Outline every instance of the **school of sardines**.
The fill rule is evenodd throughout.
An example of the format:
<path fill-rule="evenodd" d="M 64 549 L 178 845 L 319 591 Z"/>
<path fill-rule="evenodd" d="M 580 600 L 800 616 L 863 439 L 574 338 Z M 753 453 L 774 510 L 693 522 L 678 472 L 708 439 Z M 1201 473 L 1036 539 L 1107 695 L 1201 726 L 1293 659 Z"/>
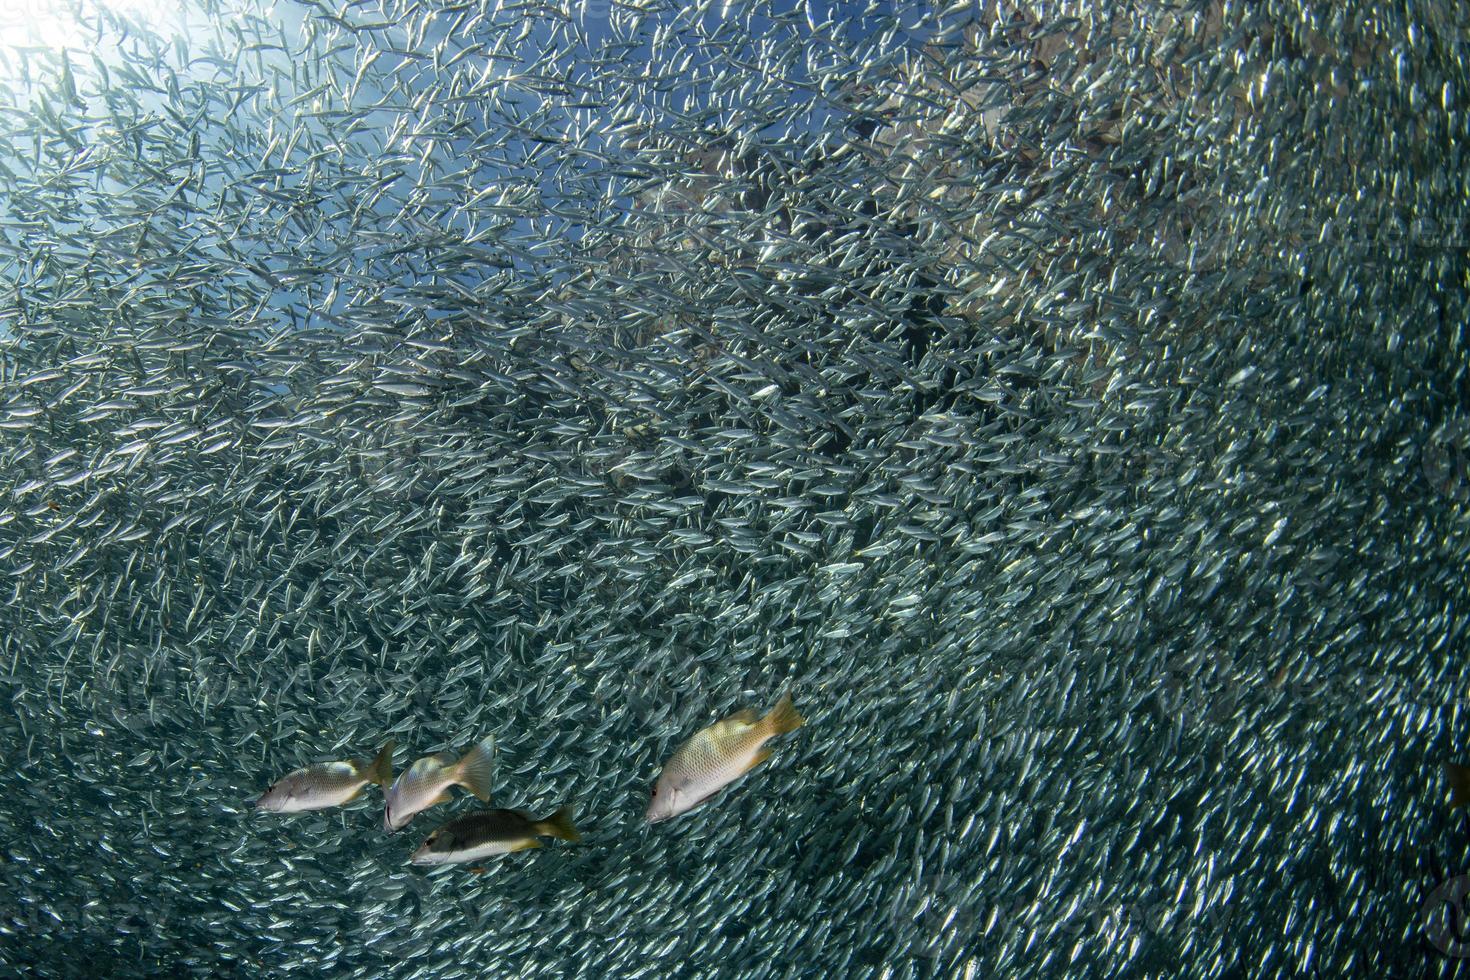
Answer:
<path fill-rule="evenodd" d="M 1461 968 L 1470 780 L 1464 659 L 1470 631 L 1470 26 L 1462 4 L 1376 0 L 882 0 L 37 0 L 0 7 L 0 976 L 685 977 L 1452 977 Z"/>

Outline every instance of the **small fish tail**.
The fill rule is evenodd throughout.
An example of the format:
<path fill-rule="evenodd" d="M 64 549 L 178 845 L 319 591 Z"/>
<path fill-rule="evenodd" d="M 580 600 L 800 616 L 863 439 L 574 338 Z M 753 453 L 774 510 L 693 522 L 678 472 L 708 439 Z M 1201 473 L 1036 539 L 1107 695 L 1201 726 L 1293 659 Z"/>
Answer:
<path fill-rule="evenodd" d="M 768 735 L 773 736 L 791 732 L 802 726 L 805 720 L 794 707 L 788 691 L 778 701 L 762 721 Z"/>
<path fill-rule="evenodd" d="M 1451 788 L 1451 800 L 1450 805 L 1452 809 L 1470 804 L 1470 767 L 1459 765 L 1454 763 L 1446 762 L 1443 767 Z"/>
<path fill-rule="evenodd" d="M 547 835 L 571 842 L 581 841 L 581 836 L 573 822 L 573 808 L 571 804 L 567 804 L 558 809 L 551 815 L 539 822 L 538 829 Z"/>
<path fill-rule="evenodd" d="M 392 784 L 393 776 L 393 766 L 392 759 L 396 744 L 393 739 L 389 739 L 384 745 L 376 757 L 369 765 L 369 780 L 386 789 Z"/>
<path fill-rule="evenodd" d="M 490 798 L 491 777 L 495 759 L 495 744 L 493 736 L 488 736 L 470 749 L 457 765 L 457 782 L 483 802 L 488 802 Z"/>

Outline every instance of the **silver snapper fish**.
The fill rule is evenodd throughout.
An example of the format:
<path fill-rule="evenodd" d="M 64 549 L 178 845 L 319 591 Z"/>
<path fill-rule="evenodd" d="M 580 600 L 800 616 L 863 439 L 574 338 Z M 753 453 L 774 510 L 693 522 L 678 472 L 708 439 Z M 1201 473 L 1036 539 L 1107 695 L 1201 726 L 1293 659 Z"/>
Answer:
<path fill-rule="evenodd" d="M 485 803 L 490 799 L 490 779 L 494 761 L 494 737 L 489 735 L 457 760 L 447 752 L 420 758 L 401 774 L 385 795 L 384 827 L 390 832 L 401 829 L 419 812 L 450 799 L 449 788 L 455 785 L 461 786 Z"/>
<path fill-rule="evenodd" d="M 565 805 L 546 818 L 539 820 L 520 810 L 498 809 L 470 813 L 447 822 L 429 836 L 411 857 L 411 863 L 418 865 L 435 865 L 468 862 L 482 858 L 541 846 L 538 837 L 545 836 L 575 842 L 581 839 L 573 821 L 573 811 L 571 805 Z"/>
<path fill-rule="evenodd" d="M 270 812 L 285 813 L 315 810 L 345 804 L 355 799 L 370 782 L 386 787 L 392 781 L 392 759 L 395 743 L 389 739 L 374 759 L 358 761 L 338 761 L 313 764 L 296 770 L 279 779 L 256 800 L 254 808 Z"/>
<path fill-rule="evenodd" d="M 676 751 L 665 765 L 653 790 L 646 817 L 649 824 L 661 822 L 696 808 L 769 757 L 771 751 L 763 747 L 765 742 L 778 735 L 793 731 L 805 722 L 795 708 L 788 693 L 762 718 L 752 709 L 745 709 L 698 732 Z"/>

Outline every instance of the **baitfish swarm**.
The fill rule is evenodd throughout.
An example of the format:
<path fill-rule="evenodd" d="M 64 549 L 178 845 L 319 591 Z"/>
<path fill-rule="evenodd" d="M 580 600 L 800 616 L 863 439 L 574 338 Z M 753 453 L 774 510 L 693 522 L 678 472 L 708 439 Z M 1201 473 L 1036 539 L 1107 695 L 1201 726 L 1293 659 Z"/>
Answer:
<path fill-rule="evenodd" d="M 0 974 L 51 976 L 640 977 L 1454 976 L 1470 953 L 1453 931 L 1470 833 L 1443 766 L 1465 764 L 1470 483 L 1468 26 L 1461 4 L 1206 0 L 923 3 L 348 0 L 66 0 L 0 16 Z M 533 822 L 575 801 L 583 842 L 534 849 L 470 875 L 410 867 L 411 841 L 351 808 L 262 821 L 250 801 L 279 774 L 383 745 L 465 747 L 496 732 L 495 802 Z M 670 753 L 701 728 L 792 688 L 811 722 L 725 799 L 648 828 L 649 789 Z M 457 789 L 424 831 L 483 807 Z"/>

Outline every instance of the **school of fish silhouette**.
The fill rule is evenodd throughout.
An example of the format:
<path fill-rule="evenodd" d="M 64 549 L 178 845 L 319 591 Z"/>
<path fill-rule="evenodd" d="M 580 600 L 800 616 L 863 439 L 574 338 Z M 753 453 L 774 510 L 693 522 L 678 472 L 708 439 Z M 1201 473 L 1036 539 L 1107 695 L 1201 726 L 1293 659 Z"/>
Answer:
<path fill-rule="evenodd" d="M 641 977 L 1453 976 L 1463 971 L 1466 877 L 1466 658 L 1470 557 L 1470 19 L 1464 3 L 1411 0 L 533 0 L 0 0 L 0 976 Z M 789 691 L 808 723 L 732 788 L 660 784 L 678 747 L 723 718 L 749 727 Z M 369 801 L 284 815 L 262 812 L 362 791 Z"/>

